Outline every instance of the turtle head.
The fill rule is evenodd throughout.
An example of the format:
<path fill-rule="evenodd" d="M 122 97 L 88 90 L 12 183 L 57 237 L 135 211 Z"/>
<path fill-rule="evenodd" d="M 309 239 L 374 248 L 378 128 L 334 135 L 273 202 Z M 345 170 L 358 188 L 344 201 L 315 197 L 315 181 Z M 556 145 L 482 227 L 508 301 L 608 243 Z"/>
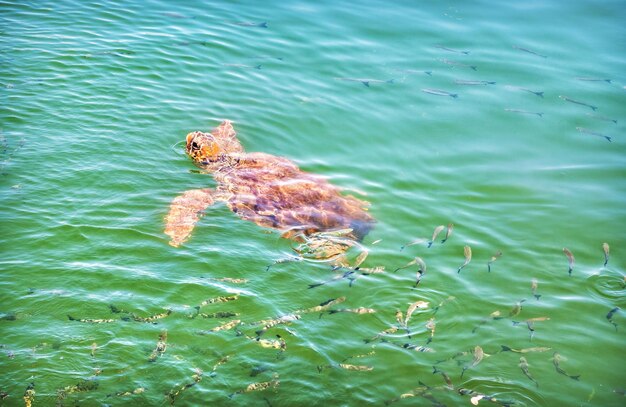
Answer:
<path fill-rule="evenodd" d="M 193 160 L 198 165 L 206 166 L 219 161 L 229 161 L 226 157 L 234 154 L 243 153 L 243 149 L 237 138 L 234 130 L 230 121 L 225 120 L 216 128 L 209 133 L 205 133 L 198 131 L 190 133 L 186 136 L 186 152 Z"/>
<path fill-rule="evenodd" d="M 208 163 L 217 161 L 221 151 L 219 144 L 212 134 L 197 131 L 188 134 L 186 137 L 186 152 L 196 164 Z"/>

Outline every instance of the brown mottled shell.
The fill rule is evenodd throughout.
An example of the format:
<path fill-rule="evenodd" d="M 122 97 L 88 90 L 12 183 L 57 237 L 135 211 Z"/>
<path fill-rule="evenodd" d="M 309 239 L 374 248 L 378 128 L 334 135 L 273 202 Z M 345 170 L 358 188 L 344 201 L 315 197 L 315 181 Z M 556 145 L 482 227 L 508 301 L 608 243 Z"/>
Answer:
<path fill-rule="evenodd" d="M 218 190 L 224 197 L 230 209 L 244 219 L 252 221 L 261 226 L 283 230 L 296 229 L 301 230 L 306 234 L 317 232 L 349 228 L 353 230 L 352 236 L 359 241 L 373 226 L 374 220 L 366 211 L 367 203 L 354 197 L 341 195 L 338 188 L 334 186 L 321 177 L 301 171 L 295 164 L 286 159 L 261 153 L 252 153 L 241 156 L 237 164 L 229 170 L 216 172 L 215 177 L 218 182 Z"/>

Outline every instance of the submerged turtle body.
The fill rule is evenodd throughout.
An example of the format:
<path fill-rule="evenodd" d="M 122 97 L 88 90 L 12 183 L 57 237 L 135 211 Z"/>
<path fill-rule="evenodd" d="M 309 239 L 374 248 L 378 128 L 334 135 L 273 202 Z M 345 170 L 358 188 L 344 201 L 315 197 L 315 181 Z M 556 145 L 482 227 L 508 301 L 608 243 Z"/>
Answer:
<path fill-rule="evenodd" d="M 354 242 L 360 241 L 373 226 L 374 220 L 366 210 L 368 203 L 351 196 L 340 195 L 340 190 L 321 177 L 302 171 L 291 160 L 262 153 L 246 153 L 238 140 L 230 121 L 225 121 L 210 133 L 192 132 L 186 136 L 186 151 L 197 166 L 213 174 L 218 187 L 214 190 L 210 189 L 190 190 L 175 198 L 166 219 L 166 234 L 171 237 L 170 245 L 177 247 L 187 239 L 203 211 L 217 201 L 222 201 L 242 219 L 252 221 L 261 226 L 280 230 L 284 232 L 283 236 L 302 242 L 314 236 L 324 236 L 326 232 L 341 231 L 341 238 Z M 344 241 L 340 246 L 347 246 Z"/>

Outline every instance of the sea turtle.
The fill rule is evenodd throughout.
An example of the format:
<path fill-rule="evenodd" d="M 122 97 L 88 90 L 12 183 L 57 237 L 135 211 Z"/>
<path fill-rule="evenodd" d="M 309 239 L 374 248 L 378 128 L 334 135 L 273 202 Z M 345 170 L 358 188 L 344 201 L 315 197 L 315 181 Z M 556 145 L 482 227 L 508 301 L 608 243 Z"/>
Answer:
<path fill-rule="evenodd" d="M 374 225 L 374 219 L 367 211 L 368 203 L 349 195 L 341 195 L 340 189 L 319 176 L 300 170 L 297 165 L 288 159 L 263 153 L 246 153 L 237 138 L 231 122 L 226 120 L 208 134 L 198 131 L 189 133 L 186 137 L 186 152 L 196 165 L 208 173 L 212 173 L 217 184 L 216 189 L 202 189 L 188 190 L 173 200 L 166 218 L 165 232 L 171 239 L 169 244 L 177 248 L 189 237 L 196 223 L 207 208 L 217 201 L 222 201 L 241 218 L 254 222 L 260 226 L 281 230 L 283 236 L 299 244 L 293 249 L 302 257 L 333 261 L 335 265 L 347 266 L 345 252 L 351 247 L 360 247 L 363 251 L 356 261 L 360 264 L 364 259 L 366 252 L 359 243 Z"/>

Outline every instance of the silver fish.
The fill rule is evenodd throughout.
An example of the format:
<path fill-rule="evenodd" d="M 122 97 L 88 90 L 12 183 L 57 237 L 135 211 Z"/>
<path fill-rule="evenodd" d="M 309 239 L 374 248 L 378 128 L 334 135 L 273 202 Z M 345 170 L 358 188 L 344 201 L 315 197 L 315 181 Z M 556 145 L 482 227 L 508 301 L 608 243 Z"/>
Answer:
<path fill-rule="evenodd" d="M 519 109 L 505 108 L 504 110 L 508 112 L 518 113 L 521 114 L 536 115 L 542 118 L 544 113 L 540 112 L 535 112 Z"/>
<path fill-rule="evenodd" d="M 431 239 L 428 243 L 428 248 L 430 248 L 439 234 L 444 228 L 444 225 L 438 225 L 434 230 Z"/>
<path fill-rule="evenodd" d="M 441 96 L 448 96 L 453 98 L 457 98 L 458 94 L 448 92 L 444 90 L 435 89 L 429 88 L 420 89 L 425 93 Z"/>
<path fill-rule="evenodd" d="M 255 27 L 268 28 L 268 23 L 266 22 L 258 22 L 260 23 L 254 22 L 238 22 L 233 24 L 236 24 L 234 25 L 249 27 Z"/>
<path fill-rule="evenodd" d="M 466 245 L 464 248 L 464 252 L 465 262 L 458 268 L 457 273 L 461 273 L 459 272 L 471 261 L 472 255 L 471 247 Z"/>
<path fill-rule="evenodd" d="M 148 360 L 151 362 L 153 362 L 165 352 L 167 347 L 167 330 L 163 330 L 160 334 L 155 348 L 151 354 Z"/>
<path fill-rule="evenodd" d="M 480 346 L 476 346 L 473 351 L 473 359 L 471 364 L 466 366 L 462 368 L 461 378 L 463 377 L 464 373 L 467 369 L 472 368 L 478 365 L 483 359 L 485 355 L 483 350 Z"/>
<path fill-rule="evenodd" d="M 435 47 L 436 48 L 451 52 L 456 53 L 467 55 L 471 52 L 469 51 L 459 50 L 446 47 L 440 44 L 436 44 Z"/>
<path fill-rule="evenodd" d="M 354 78 L 336 77 L 335 80 L 347 81 L 358 82 L 362 83 L 365 87 L 370 87 L 370 84 L 375 84 L 373 83 L 382 84 L 386 83 L 388 84 L 392 84 L 394 83 L 394 79 L 384 80 L 375 79 L 363 78 Z"/>
<path fill-rule="evenodd" d="M 563 370 L 560 366 L 560 362 L 567 360 L 558 353 L 559 352 L 554 352 L 552 360 L 557 372 L 571 378 L 571 379 L 579 381 L 580 375 L 570 375 Z"/>
<path fill-rule="evenodd" d="M 536 292 L 538 288 L 538 280 L 535 278 L 534 277 L 531 281 L 531 291 L 533 296 L 534 296 L 538 301 L 541 296 L 541 295 L 536 294 Z"/>
<path fill-rule="evenodd" d="M 453 223 L 449 223 L 447 226 L 446 233 L 444 238 L 441 242 L 442 244 L 446 242 L 452 235 L 454 227 Z"/>
<path fill-rule="evenodd" d="M 523 91 L 534 94 L 535 95 L 542 98 L 544 97 L 544 92 L 542 91 L 534 91 L 530 89 L 518 86 L 514 86 L 508 85 L 506 86 L 504 86 L 508 89 L 515 89 Z"/>
<path fill-rule="evenodd" d="M 415 240 L 414 240 L 400 247 L 401 252 L 405 248 L 409 246 L 420 244 L 429 241 L 425 238 L 420 238 Z"/>
<path fill-rule="evenodd" d="M 459 79 L 455 80 L 455 83 L 461 85 L 495 85 L 496 83 L 495 81 L 477 80 L 457 80 Z"/>
<path fill-rule="evenodd" d="M 576 128 L 579 132 L 583 133 L 600 137 L 604 138 L 610 142 L 612 141 L 610 137 L 597 132 L 592 131 L 588 129 L 580 127 L 576 127 Z"/>
<path fill-rule="evenodd" d="M 604 258 L 605 260 L 604 263 L 605 268 L 609 260 L 609 250 L 610 252 L 609 244 L 605 242 L 605 243 L 602 244 L 603 251 L 604 253 Z"/>
<path fill-rule="evenodd" d="M 415 310 L 428 308 L 429 304 L 429 302 L 419 300 L 415 302 L 410 304 L 407 310 L 404 322 L 404 326 L 407 327 L 410 319 Z"/>
<path fill-rule="evenodd" d="M 593 105 L 588 104 L 584 102 L 578 101 L 562 95 L 560 95 L 559 98 L 560 98 L 571 103 L 572 103 L 588 107 L 595 111 L 599 108 L 598 107 Z"/>
<path fill-rule="evenodd" d="M 174 404 L 177 396 L 184 391 L 194 386 L 202 380 L 203 372 L 200 368 L 195 368 L 192 377 L 193 382 L 187 383 L 175 389 L 170 390 L 170 392 L 166 396 L 170 403 L 170 406 Z"/>
<path fill-rule="evenodd" d="M 575 79 L 582 81 L 597 82 L 604 82 L 611 83 L 612 81 L 612 80 L 607 78 L 587 77 L 576 77 Z"/>
<path fill-rule="evenodd" d="M 527 360 L 522 356 L 521 358 L 520 356 L 520 361 L 519 366 L 526 377 L 527 377 L 538 387 L 540 386 L 539 385 L 537 381 L 532 377 L 529 371 L 529 366 Z"/>
<path fill-rule="evenodd" d="M 609 311 L 606 316 L 607 320 L 612 324 L 613 324 L 617 332 L 618 326 L 613 320 L 613 317 L 615 313 L 617 313 L 620 309 L 619 307 L 615 307 Z"/>
<path fill-rule="evenodd" d="M 547 58 L 547 56 L 540 54 L 532 50 L 515 45 L 513 45 L 513 48 L 525 52 L 535 55 L 536 55 L 543 58 Z"/>
<path fill-rule="evenodd" d="M 522 303 L 525 302 L 525 299 L 521 299 L 523 300 L 518 301 L 511 310 L 508 315 L 509 317 L 513 317 L 518 316 L 521 311 L 522 307 Z"/>
<path fill-rule="evenodd" d="M 586 116 L 588 116 L 597 120 L 609 122 L 614 122 L 612 123 L 617 124 L 617 120 L 615 119 L 613 119 L 603 116 L 590 113 L 586 113 Z"/>
<path fill-rule="evenodd" d="M 488 272 L 492 271 L 491 270 L 491 264 L 497 260 L 498 258 L 502 256 L 502 252 L 501 251 L 497 251 L 490 259 L 487 264 L 488 266 Z"/>
<path fill-rule="evenodd" d="M 466 64 L 455 61 L 453 61 L 446 59 L 441 59 L 439 60 L 445 64 L 446 64 L 454 66 L 469 68 L 475 71 L 477 70 L 477 67 L 473 65 Z"/>
<path fill-rule="evenodd" d="M 540 352 L 545 352 L 551 350 L 551 348 L 549 347 L 537 347 L 518 349 L 514 349 L 504 345 L 501 345 L 501 350 L 502 352 L 507 351 L 509 351 L 517 353 L 521 353 Z"/>
<path fill-rule="evenodd" d="M 563 252 L 566 256 L 568 260 L 568 274 L 571 276 L 572 271 L 575 264 L 575 259 L 572 253 L 569 249 L 565 248 L 563 248 Z"/>

